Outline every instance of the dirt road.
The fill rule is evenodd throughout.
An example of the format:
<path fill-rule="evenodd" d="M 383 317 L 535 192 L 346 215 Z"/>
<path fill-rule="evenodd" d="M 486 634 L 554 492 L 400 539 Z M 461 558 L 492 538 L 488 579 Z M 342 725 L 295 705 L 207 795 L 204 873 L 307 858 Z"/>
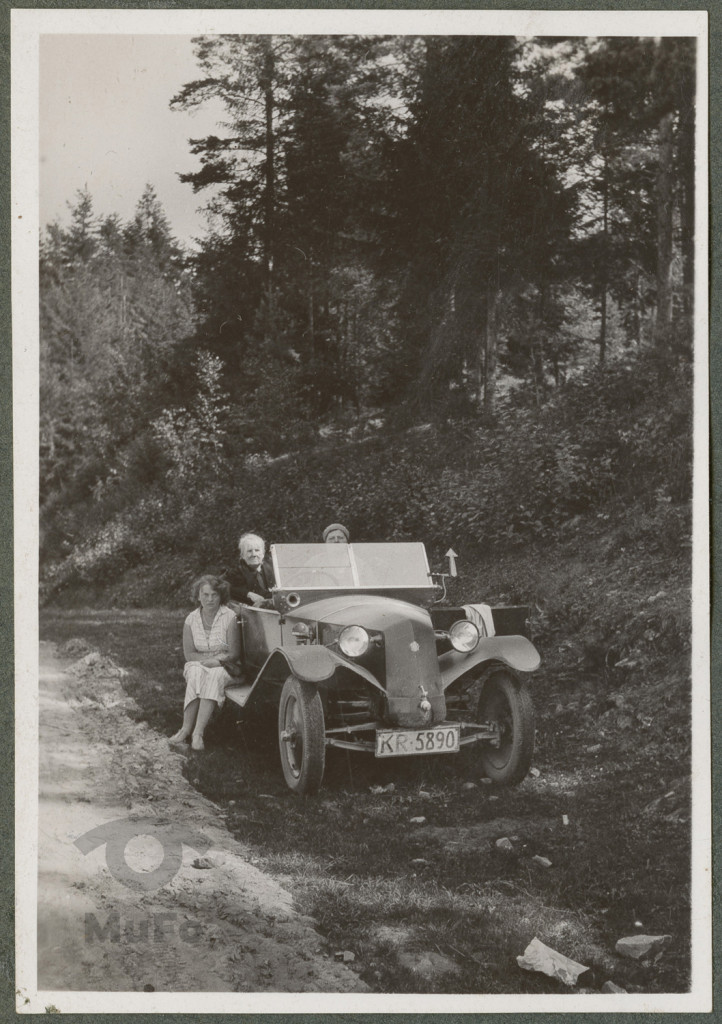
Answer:
<path fill-rule="evenodd" d="M 40 990 L 160 991 L 359 992 L 366 988 L 355 974 L 325 951 L 312 919 L 296 914 L 288 891 L 248 862 L 248 851 L 227 833 L 220 810 L 194 790 L 181 773 L 183 756 L 172 751 L 164 737 L 133 719 L 134 704 L 119 684 L 121 670 L 96 654 L 74 662 L 59 659 L 52 644 L 42 643 L 40 661 L 40 779 L 38 921 L 38 983 Z M 97 839 L 87 834 L 105 825 Z"/>

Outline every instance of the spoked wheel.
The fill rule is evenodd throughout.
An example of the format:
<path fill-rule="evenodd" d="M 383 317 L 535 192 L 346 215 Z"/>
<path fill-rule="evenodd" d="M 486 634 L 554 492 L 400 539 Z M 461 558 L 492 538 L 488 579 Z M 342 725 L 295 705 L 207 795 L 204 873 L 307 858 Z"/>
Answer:
<path fill-rule="evenodd" d="M 478 703 L 478 720 L 495 723 L 499 730 L 499 744 L 480 743 L 480 756 L 486 775 L 491 779 L 501 784 L 512 785 L 522 781 L 530 767 L 534 749 L 535 730 L 533 704 L 528 688 L 509 671 L 500 669 L 485 681 Z"/>
<path fill-rule="evenodd" d="M 284 684 L 279 704 L 278 721 L 280 758 L 285 779 L 289 788 L 300 795 L 312 795 L 318 792 L 323 777 L 325 761 L 325 731 L 323 705 L 318 691 L 314 686 L 290 675 Z"/>

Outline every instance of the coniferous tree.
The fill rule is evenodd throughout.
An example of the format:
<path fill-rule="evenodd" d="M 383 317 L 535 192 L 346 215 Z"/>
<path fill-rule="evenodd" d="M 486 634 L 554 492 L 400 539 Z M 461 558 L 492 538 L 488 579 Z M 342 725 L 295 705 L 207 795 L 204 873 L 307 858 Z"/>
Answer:
<path fill-rule="evenodd" d="M 201 156 L 202 166 L 198 172 L 181 176 L 197 190 L 214 189 L 209 209 L 214 226 L 197 259 L 199 308 L 209 316 L 201 330 L 203 345 L 224 355 L 235 354 L 232 364 L 239 393 L 244 393 L 263 360 L 272 359 L 295 374 L 310 416 L 322 415 L 345 401 L 358 399 L 354 382 L 341 370 L 343 339 L 348 337 L 348 312 L 351 296 L 360 297 L 358 281 L 370 282 L 365 270 L 369 228 L 365 204 L 384 97 L 383 41 L 359 37 L 221 37 L 197 40 L 197 55 L 207 77 L 184 87 L 172 103 L 183 108 L 220 98 L 229 116 L 227 134 L 194 141 L 193 151 Z M 350 293 L 343 284 L 350 273 L 357 285 Z"/>
<path fill-rule="evenodd" d="M 407 135 L 398 148 L 396 208 L 401 212 L 394 226 L 402 280 L 400 316 L 409 333 L 408 374 L 420 380 L 426 393 L 440 385 L 468 386 L 487 415 L 493 416 L 501 299 L 519 273 L 533 274 L 555 223 L 562 231 L 566 215 L 565 197 L 550 163 L 531 146 L 528 106 L 516 90 L 515 42 L 506 38 L 450 38 L 425 38 L 423 51 L 411 55 L 418 63 L 416 98 L 410 103 L 411 119 Z"/>
<path fill-rule="evenodd" d="M 220 347 L 234 355 L 240 371 L 250 332 L 260 307 L 264 309 L 262 332 L 267 343 L 275 344 L 275 254 L 278 205 L 279 141 L 285 131 L 281 100 L 288 72 L 287 63 L 291 42 L 290 37 L 221 35 L 196 38 L 196 56 L 204 77 L 184 86 L 171 102 L 172 109 L 192 109 L 206 102 L 220 102 L 228 119 L 224 124 L 225 133 L 191 141 L 192 152 L 201 158 L 201 170 L 181 174 L 181 180 L 191 184 L 195 193 L 210 188 L 213 194 L 208 207 L 213 229 L 204 246 L 205 254 L 198 263 L 202 287 L 207 284 L 220 300 L 208 310 L 207 334 L 212 338 L 223 337 Z"/>
<path fill-rule="evenodd" d="M 47 232 L 41 246 L 40 288 L 41 508 L 44 522 L 55 521 L 56 527 L 66 512 L 55 518 L 58 502 L 68 508 L 98 500 L 123 474 L 123 468 L 149 424 L 165 403 L 179 341 L 191 332 L 193 323 L 188 282 L 179 261 L 181 252 L 170 235 L 165 217 L 150 187 L 139 202 L 133 222 L 125 226 L 114 216 L 101 222 L 94 216 L 91 196 L 80 193 L 68 229 L 56 224 Z"/>
<path fill-rule="evenodd" d="M 603 296 L 609 287 L 626 306 L 640 310 L 627 320 L 634 324 L 636 340 L 640 340 L 645 298 L 639 294 L 643 276 L 650 282 L 654 302 L 653 333 L 656 346 L 667 350 L 672 330 L 675 291 L 683 291 L 674 278 L 675 253 L 679 251 L 683 268 L 683 281 L 690 286 L 681 305 L 685 310 L 694 277 L 691 215 L 694 187 L 694 50 L 690 40 L 615 39 L 596 40 L 588 47 L 578 74 L 589 92 L 586 114 L 590 124 L 596 124 L 603 172 L 590 186 L 596 190 L 596 216 L 603 226 L 598 232 L 585 235 Z M 604 333 L 599 343 L 603 354 Z"/>

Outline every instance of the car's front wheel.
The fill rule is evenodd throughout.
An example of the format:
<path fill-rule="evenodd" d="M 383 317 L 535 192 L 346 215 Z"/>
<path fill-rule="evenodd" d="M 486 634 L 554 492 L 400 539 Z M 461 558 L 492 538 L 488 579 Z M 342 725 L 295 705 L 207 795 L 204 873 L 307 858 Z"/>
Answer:
<path fill-rule="evenodd" d="M 285 779 L 289 788 L 300 795 L 313 795 L 319 790 L 323 776 L 325 763 L 325 731 L 323 705 L 318 691 L 314 686 L 290 675 L 284 684 L 279 705 L 278 722 L 280 758 Z"/>
<path fill-rule="evenodd" d="M 477 711 L 479 721 L 492 723 L 498 728 L 498 743 L 482 743 L 480 754 L 483 767 L 487 776 L 494 781 L 506 785 L 513 785 L 523 780 L 530 767 L 534 749 L 535 729 L 532 699 L 527 686 L 508 670 L 499 669 L 485 680 L 479 699 Z"/>

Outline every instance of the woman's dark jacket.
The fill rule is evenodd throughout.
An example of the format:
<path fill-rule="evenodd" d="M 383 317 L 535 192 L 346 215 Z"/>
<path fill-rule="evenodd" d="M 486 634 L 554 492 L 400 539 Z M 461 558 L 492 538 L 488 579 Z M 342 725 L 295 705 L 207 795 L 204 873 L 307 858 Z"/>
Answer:
<path fill-rule="evenodd" d="M 265 561 L 256 569 L 250 567 L 243 561 L 239 561 L 238 565 L 226 574 L 226 579 L 230 586 L 230 599 L 246 604 L 253 604 L 248 596 L 249 592 L 256 593 L 267 599 L 271 597 L 271 587 L 275 585 L 275 580 L 272 566 L 270 561 Z"/>

